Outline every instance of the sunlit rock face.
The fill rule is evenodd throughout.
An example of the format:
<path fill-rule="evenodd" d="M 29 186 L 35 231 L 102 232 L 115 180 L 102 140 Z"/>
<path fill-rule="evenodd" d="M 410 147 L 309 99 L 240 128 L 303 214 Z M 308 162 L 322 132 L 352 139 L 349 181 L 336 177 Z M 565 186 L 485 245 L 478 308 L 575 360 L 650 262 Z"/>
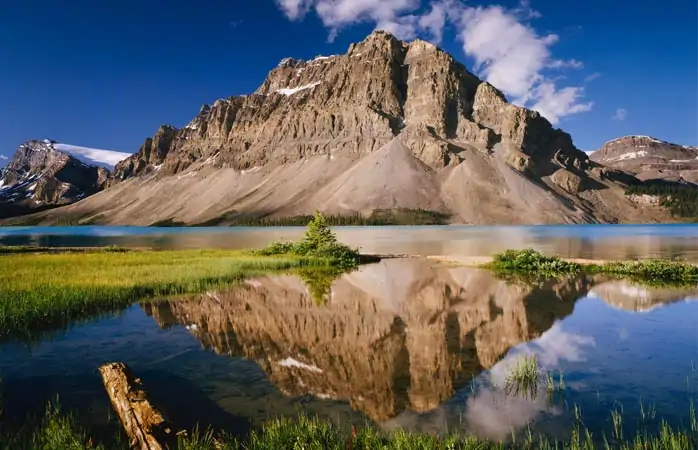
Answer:
<path fill-rule="evenodd" d="M 291 275 L 259 277 L 225 291 L 214 292 L 144 307 L 162 325 L 183 324 L 207 347 L 219 353 L 253 359 L 263 368 L 272 382 L 284 393 L 295 396 L 309 394 L 324 398 L 344 399 L 376 421 L 385 421 L 405 410 L 427 411 L 439 405 L 480 372 L 496 363 L 510 347 L 537 337 L 552 326 L 553 322 L 571 313 L 575 301 L 589 290 L 590 283 L 585 280 L 563 280 L 534 286 L 497 279 L 490 272 L 478 269 L 438 266 L 419 259 L 393 259 L 366 266 L 335 281 L 326 304 L 318 305 L 301 279 Z"/>

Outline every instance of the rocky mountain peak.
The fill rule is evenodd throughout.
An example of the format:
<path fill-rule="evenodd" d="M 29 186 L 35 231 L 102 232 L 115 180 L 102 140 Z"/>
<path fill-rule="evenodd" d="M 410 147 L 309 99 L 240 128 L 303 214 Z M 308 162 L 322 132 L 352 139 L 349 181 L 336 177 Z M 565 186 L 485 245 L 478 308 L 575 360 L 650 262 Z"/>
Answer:
<path fill-rule="evenodd" d="M 590 157 L 592 160 L 610 167 L 628 171 L 637 175 L 641 179 L 661 179 L 673 181 L 685 181 L 698 182 L 698 147 L 675 144 L 651 136 L 631 135 L 614 139 L 607 142 L 598 150 L 592 153 Z"/>
<path fill-rule="evenodd" d="M 21 144 L 6 167 L 0 171 L 0 208 L 3 212 L 0 217 L 14 215 L 18 212 L 29 212 L 34 209 L 71 203 L 94 193 L 103 188 L 110 174 L 108 170 L 102 167 L 89 165 L 65 152 L 55 149 L 56 141 L 46 139 L 42 140 L 31 140 Z"/>

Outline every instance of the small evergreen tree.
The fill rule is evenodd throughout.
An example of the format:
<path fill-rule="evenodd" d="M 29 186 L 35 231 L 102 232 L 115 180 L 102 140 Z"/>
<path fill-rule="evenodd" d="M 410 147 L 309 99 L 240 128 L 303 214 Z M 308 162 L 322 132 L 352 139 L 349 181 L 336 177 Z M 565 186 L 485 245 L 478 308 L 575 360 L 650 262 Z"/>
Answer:
<path fill-rule="evenodd" d="M 335 235 L 332 231 L 324 215 L 320 211 L 315 211 L 313 219 L 309 222 L 307 230 L 303 239 L 300 244 L 308 253 L 324 252 L 338 245 L 339 244 Z"/>

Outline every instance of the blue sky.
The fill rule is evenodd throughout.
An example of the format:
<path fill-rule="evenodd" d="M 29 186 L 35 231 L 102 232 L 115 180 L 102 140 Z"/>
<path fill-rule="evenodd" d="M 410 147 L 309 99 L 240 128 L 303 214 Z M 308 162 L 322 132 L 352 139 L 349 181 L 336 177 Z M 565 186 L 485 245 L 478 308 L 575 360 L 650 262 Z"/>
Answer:
<path fill-rule="evenodd" d="M 510 100 L 538 109 L 572 135 L 576 145 L 583 150 L 598 148 L 604 141 L 627 134 L 644 134 L 687 145 L 698 145 L 698 7 L 695 0 L 672 0 L 663 7 L 647 0 L 563 2 L 556 0 L 507 1 L 413 0 L 150 0 L 3 0 L 0 4 L 0 154 L 9 158 L 21 142 L 34 138 L 50 138 L 64 143 L 133 153 L 163 122 L 183 127 L 203 105 L 221 97 L 252 92 L 283 57 L 307 58 L 345 52 L 350 43 L 360 40 L 377 27 L 389 29 L 402 38 L 422 37 L 438 43 L 473 71 L 504 90 Z"/>

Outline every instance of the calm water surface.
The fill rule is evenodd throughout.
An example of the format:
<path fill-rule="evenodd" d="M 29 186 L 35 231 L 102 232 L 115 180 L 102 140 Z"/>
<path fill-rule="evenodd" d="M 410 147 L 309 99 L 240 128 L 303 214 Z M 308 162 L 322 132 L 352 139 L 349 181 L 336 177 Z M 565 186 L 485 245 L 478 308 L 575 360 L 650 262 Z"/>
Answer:
<path fill-rule="evenodd" d="M 630 283 L 587 277 L 532 284 L 496 279 L 490 272 L 469 268 L 438 266 L 421 259 L 392 259 L 364 267 L 335 281 L 326 304 L 317 304 L 301 279 L 291 275 L 260 277 L 220 291 L 133 306 L 115 314 L 90 320 L 31 343 L 6 343 L 0 347 L 0 368 L 7 416 L 16 417 L 40 409 L 58 392 L 62 404 L 75 409 L 96 428 L 109 421 L 109 404 L 95 368 L 108 361 L 125 361 L 144 382 L 147 388 L 175 421 L 189 427 L 196 421 L 241 433 L 277 415 L 296 416 L 300 410 L 343 425 L 370 423 L 387 430 L 398 428 L 428 432 L 465 431 L 502 441 L 529 429 L 556 437 L 570 432 L 575 405 L 582 409 L 585 425 L 598 434 L 611 431 L 610 410 L 623 410 L 627 434 L 636 430 L 643 409 L 657 412 L 652 425 L 664 418 L 675 425 L 688 422 L 690 402 L 698 399 L 698 289 L 653 289 Z M 641 233 L 603 239 L 566 235 L 563 228 L 549 228 L 549 241 L 529 229 L 506 243 L 490 242 L 482 245 L 531 244 L 563 249 L 550 240 L 568 242 L 568 252 L 601 252 L 612 243 L 626 239 L 647 243 L 638 252 L 666 255 L 669 250 L 691 256 L 696 248 L 695 229 L 678 227 L 659 236 Z M 342 233 L 373 233 L 372 250 L 406 252 L 410 245 L 423 245 L 438 254 L 446 251 L 445 236 L 453 236 L 459 249 L 484 250 L 472 235 L 486 236 L 485 230 L 447 229 L 407 229 L 392 239 L 386 229 Z M 564 373 L 565 391 L 552 397 L 542 387 L 537 396 L 525 398 L 505 392 L 506 370 L 523 354 L 535 354 L 546 373 Z M 204 237 L 222 245 L 233 245 L 239 234 L 261 233 L 267 240 L 276 230 L 238 230 Z M 120 236 L 152 243 L 169 238 L 167 246 L 189 245 L 186 234 L 159 236 Z M 407 236 L 418 235 L 422 241 L 410 244 Z M 91 235 L 86 241 L 90 246 L 100 238 Z M 607 252 L 632 250 L 621 246 Z"/>
<path fill-rule="evenodd" d="M 394 227 L 335 227 L 341 240 L 366 252 L 435 255 L 487 256 L 506 249 L 532 247 L 548 253 L 569 257 L 609 259 L 614 258 L 677 257 L 698 261 L 698 225 L 581 225 L 577 226 L 485 227 L 466 226 Z M 0 245 L 83 246 L 119 245 L 161 248 L 245 248 L 262 246 L 273 240 L 294 239 L 302 235 L 304 227 L 247 228 L 158 228 L 136 227 L 86 227 L 0 227 Z"/>

